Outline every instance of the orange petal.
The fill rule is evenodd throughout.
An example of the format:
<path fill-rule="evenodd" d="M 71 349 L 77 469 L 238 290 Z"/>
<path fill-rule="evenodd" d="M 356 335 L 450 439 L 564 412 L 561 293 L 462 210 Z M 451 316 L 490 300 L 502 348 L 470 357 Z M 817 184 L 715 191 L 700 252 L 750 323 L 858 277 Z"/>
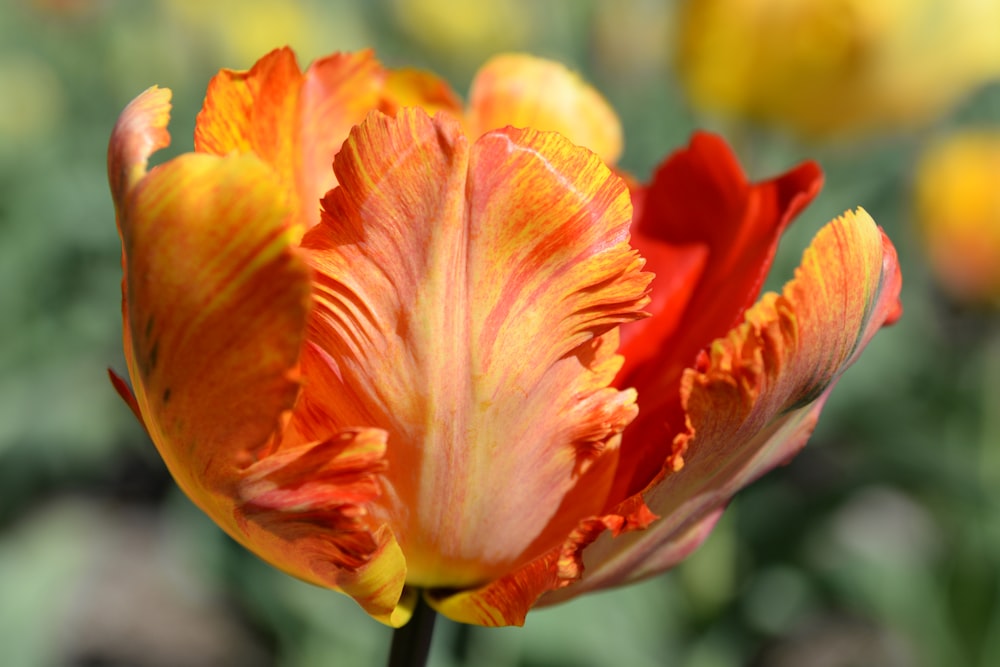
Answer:
<path fill-rule="evenodd" d="M 613 164 L 621 154 L 623 143 L 621 126 L 615 113 L 599 93 L 562 64 L 523 54 L 507 54 L 494 57 L 479 70 L 471 87 L 468 116 L 468 133 L 474 137 L 493 129 L 510 126 L 558 132 L 575 144 L 588 148 L 596 153 L 608 164 Z"/>
<path fill-rule="evenodd" d="M 198 115 L 195 130 L 195 147 L 197 151 L 220 155 L 226 155 L 233 152 L 255 154 L 282 174 L 291 164 L 298 126 L 297 117 L 298 99 L 302 76 L 294 54 L 289 48 L 281 48 L 273 51 L 262 58 L 248 71 L 221 70 L 210 82 L 202 109 Z"/>
<path fill-rule="evenodd" d="M 379 496 L 378 474 L 384 471 L 385 432 L 377 429 L 342 430 L 335 438 L 319 443 L 286 450 L 265 457 L 249 466 L 243 473 L 239 488 L 240 505 L 237 512 L 243 519 L 267 526 L 271 533 L 291 533 L 290 543 L 300 534 L 303 542 L 315 533 L 336 532 L 349 539 L 333 545 L 334 549 L 320 549 L 317 557 L 335 568 L 358 569 L 375 547 L 371 533 L 375 526 L 361 526 L 370 521 L 364 505 Z M 290 561 L 300 559 L 299 552 L 288 555 Z"/>
<path fill-rule="evenodd" d="M 324 199 L 324 220 L 303 239 L 318 275 L 315 316 L 309 333 L 345 392 L 336 421 L 360 412 L 389 433 L 384 510 L 407 557 L 408 583 L 421 586 L 465 586 L 494 578 L 560 543 L 579 519 L 602 505 L 613 467 L 599 464 L 617 448 L 617 435 L 634 415 L 634 393 L 607 389 L 622 360 L 613 353 L 618 337 L 605 338 L 617 324 L 639 317 L 649 278 L 628 242 L 630 204 L 626 187 L 596 156 L 553 133 L 510 129 L 488 133 L 470 147 L 453 118 L 406 108 L 394 119 L 375 113 L 353 132 L 334 164 L 340 186 Z M 562 499 L 584 478 L 595 492 L 567 514 L 558 513 Z"/>
<path fill-rule="evenodd" d="M 203 108 L 198 117 L 195 134 L 195 150 L 220 155 L 236 152 L 255 154 L 271 166 L 284 188 L 297 194 L 293 200 L 294 218 L 303 230 L 319 222 L 319 199 L 336 184 L 332 171 L 332 161 L 352 126 L 360 122 L 368 111 L 378 108 L 385 72 L 369 50 L 354 54 L 337 54 L 318 60 L 302 74 L 291 49 L 283 48 L 268 54 L 247 71 L 222 70 L 210 83 Z"/>
<path fill-rule="evenodd" d="M 607 532 L 583 551 L 584 573 L 580 583 L 546 596 L 545 602 L 555 602 L 591 590 L 643 578 L 673 566 L 706 537 L 719 512 L 737 491 L 768 470 L 790 458 L 804 445 L 837 378 L 854 362 L 877 329 L 899 316 L 900 277 L 894 248 L 864 211 L 846 214 L 823 228 L 807 251 L 800 267 L 781 295 L 770 293 L 746 313 L 745 322 L 714 342 L 696 367 L 684 372 L 682 399 L 689 429 L 675 440 L 674 449 L 685 461 L 678 472 L 666 472 L 642 494 L 646 505 L 662 518 L 645 531 L 627 533 L 615 539 Z M 628 432 L 629 437 L 645 438 L 646 431 Z"/>

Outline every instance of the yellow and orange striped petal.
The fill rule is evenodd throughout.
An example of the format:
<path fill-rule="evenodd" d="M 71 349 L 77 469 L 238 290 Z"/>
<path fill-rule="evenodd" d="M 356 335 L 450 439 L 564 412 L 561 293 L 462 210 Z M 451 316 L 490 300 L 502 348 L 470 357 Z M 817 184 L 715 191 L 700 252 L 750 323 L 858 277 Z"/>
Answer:
<path fill-rule="evenodd" d="M 338 425 L 362 417 L 388 432 L 386 492 L 379 502 L 407 557 L 408 582 L 422 587 L 464 587 L 490 580 L 560 544 L 579 519 L 601 507 L 611 478 L 619 432 L 635 416 L 634 392 L 608 388 L 618 367 L 616 324 L 641 317 L 649 278 L 627 240 L 631 211 L 627 188 L 596 156 L 553 133 L 508 129 L 488 133 L 471 145 L 451 116 L 428 117 L 421 109 L 404 109 L 394 118 L 374 113 L 352 133 L 334 164 L 339 185 L 324 201 L 324 220 L 302 240 L 317 273 L 316 305 L 309 336 L 342 398 L 322 418 Z M 577 507 L 561 508 L 561 502 L 583 481 L 591 488 Z"/>
<path fill-rule="evenodd" d="M 632 581 L 657 573 L 679 562 L 705 538 L 725 504 L 738 490 L 796 453 L 804 444 L 836 379 L 856 360 L 877 329 L 899 317 L 900 276 L 894 248 L 866 212 L 860 211 L 842 216 L 822 229 L 804 256 L 802 264 L 781 295 L 769 294 L 745 313 L 745 322 L 712 344 L 694 368 L 686 370 L 682 384 L 682 401 L 687 417 L 687 430 L 676 437 L 673 448 L 684 464 L 678 471 L 666 470 L 646 490 L 641 498 L 660 519 L 644 531 L 630 532 L 617 538 L 606 532 L 583 551 L 584 574 L 579 584 L 547 595 L 542 602 L 551 603 L 591 590 Z"/>
<path fill-rule="evenodd" d="M 402 555 L 390 531 L 365 515 L 364 505 L 380 492 L 375 476 L 383 468 L 384 432 L 371 428 L 328 433 L 325 440 L 277 452 L 281 429 L 300 392 L 299 363 L 310 308 L 311 270 L 291 242 L 289 198 L 269 167 L 254 155 L 185 154 L 146 173 L 145 166 L 152 149 L 165 145 L 168 91 L 151 89 L 127 107 L 111 138 L 109 164 L 122 238 L 125 272 L 123 302 L 125 351 L 135 396 L 118 380 L 114 384 L 139 415 L 174 478 L 190 498 L 233 537 L 266 560 L 300 578 L 349 592 L 374 616 L 390 624 L 406 622 L 413 599 L 399 603 L 406 575 Z"/>
<path fill-rule="evenodd" d="M 597 91 L 560 63 L 522 54 L 506 54 L 494 57 L 479 70 L 472 85 L 467 118 L 469 136 L 475 137 L 490 130 L 508 126 L 558 132 L 574 143 L 594 151 L 608 164 L 614 164 L 623 150 L 622 128 L 615 112 Z"/>
<path fill-rule="evenodd" d="M 234 471 L 271 437 L 278 427 L 280 414 L 291 407 L 298 390 L 293 374 L 304 335 L 309 289 L 309 269 L 291 249 L 285 224 L 288 207 L 282 192 L 271 182 L 269 169 L 250 155 L 227 158 L 187 154 L 155 169 L 137 184 L 119 213 L 126 268 L 125 302 L 127 337 L 126 354 L 138 404 L 150 434 L 179 484 L 203 506 L 229 503 L 215 497 L 230 492 Z"/>
<path fill-rule="evenodd" d="M 123 297 L 125 349 L 138 407 L 162 454 L 187 490 L 227 486 L 224 474 L 212 482 L 194 481 L 189 469 L 204 470 L 209 462 L 232 464 L 238 456 L 264 444 L 276 428 L 279 414 L 290 407 L 298 390 L 290 375 L 296 364 L 308 309 L 309 269 L 292 251 L 286 237 L 287 198 L 271 181 L 269 170 L 253 156 L 222 158 L 189 154 L 145 172 L 150 153 L 168 142 L 169 91 L 151 88 L 128 105 L 115 128 L 109 148 L 109 164 L 122 240 L 124 270 Z M 236 401 L 242 390 L 255 397 L 244 405 L 220 411 Z M 246 354 L 263 355 L 264 364 L 245 365 Z"/>

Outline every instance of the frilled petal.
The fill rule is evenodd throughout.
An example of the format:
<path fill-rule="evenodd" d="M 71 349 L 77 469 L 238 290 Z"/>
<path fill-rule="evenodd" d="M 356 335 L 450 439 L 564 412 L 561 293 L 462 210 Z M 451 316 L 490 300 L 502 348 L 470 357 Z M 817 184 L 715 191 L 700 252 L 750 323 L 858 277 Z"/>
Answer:
<path fill-rule="evenodd" d="M 809 161 L 778 177 L 750 184 L 727 143 L 713 134 L 695 133 L 688 147 L 671 156 L 660 166 L 648 188 L 635 190 L 636 212 L 632 240 L 657 278 L 650 307 L 651 317 L 623 328 L 623 352 L 627 362 L 615 384 L 639 390 L 641 414 L 630 430 L 654 423 L 666 432 L 684 427 L 676 392 L 683 369 L 692 365 L 699 350 L 734 326 L 757 297 L 771 265 L 781 235 L 793 218 L 818 194 L 823 179 L 818 166 Z M 670 450 L 660 450 L 627 437 L 621 455 L 616 496 L 620 499 L 640 490 L 661 468 Z"/>
<path fill-rule="evenodd" d="M 469 134 L 474 137 L 490 130 L 510 126 L 558 132 L 575 144 L 586 147 L 598 154 L 606 163 L 613 164 L 621 154 L 623 143 L 621 126 L 614 111 L 597 91 L 560 63 L 522 54 L 507 54 L 494 57 L 479 70 L 471 87 L 468 115 Z"/>
<path fill-rule="evenodd" d="M 607 388 L 620 365 L 614 326 L 641 316 L 649 275 L 640 273 L 641 261 L 627 243 L 631 212 L 627 188 L 596 156 L 553 133 L 508 129 L 487 133 L 470 146 L 453 118 L 405 108 L 394 119 L 375 113 L 352 133 L 334 164 L 339 186 L 324 199 L 324 219 L 303 240 L 317 274 L 316 304 L 310 332 L 315 361 L 328 365 L 332 392 L 343 397 L 328 407 L 323 419 L 337 424 L 359 419 L 388 431 L 386 493 L 379 501 L 407 556 L 408 582 L 423 587 L 475 585 L 499 576 L 559 544 L 579 519 L 604 504 L 620 432 L 635 414 L 634 393 Z M 590 488 L 577 507 L 561 508 L 561 503 L 582 482 Z"/>
<path fill-rule="evenodd" d="M 645 531 L 630 532 L 615 538 L 605 532 L 583 552 L 584 574 L 579 584 L 547 595 L 543 602 L 554 602 L 590 590 L 631 581 L 657 573 L 677 563 L 706 536 L 722 508 L 738 490 L 799 451 L 811 433 L 827 395 L 842 372 L 855 361 L 876 330 L 899 317 L 900 276 L 894 248 L 864 210 L 844 215 L 822 229 L 805 254 L 802 264 L 781 295 L 768 294 L 744 315 L 746 321 L 712 344 L 694 367 L 685 371 L 681 391 L 687 426 L 672 445 L 685 458 L 682 470 L 665 471 L 640 498 L 659 519 Z M 649 440 L 648 431 L 628 432 L 628 436 Z"/>

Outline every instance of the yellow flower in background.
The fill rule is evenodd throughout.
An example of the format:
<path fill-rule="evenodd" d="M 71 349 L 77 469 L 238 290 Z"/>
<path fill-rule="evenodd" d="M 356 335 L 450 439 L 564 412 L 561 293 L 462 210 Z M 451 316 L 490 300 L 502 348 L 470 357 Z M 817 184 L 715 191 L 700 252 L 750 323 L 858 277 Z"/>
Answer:
<path fill-rule="evenodd" d="M 995 130 L 967 130 L 943 139 L 928 149 L 919 162 L 915 183 L 917 212 L 928 259 L 938 279 L 954 297 L 964 302 L 1000 305 L 1000 131 Z"/>
<path fill-rule="evenodd" d="M 816 138 L 887 128 L 916 126 L 938 117 L 972 90 L 1000 74 L 1000 2 L 971 0 L 682 0 L 677 21 L 676 63 L 680 80 L 694 104 L 704 109 L 786 126 L 804 136 Z"/>

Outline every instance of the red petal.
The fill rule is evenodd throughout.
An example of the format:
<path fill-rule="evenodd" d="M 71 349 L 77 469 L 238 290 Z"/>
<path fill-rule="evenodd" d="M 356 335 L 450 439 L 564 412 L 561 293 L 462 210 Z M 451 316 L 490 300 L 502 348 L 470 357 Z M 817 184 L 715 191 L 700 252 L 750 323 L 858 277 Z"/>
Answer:
<path fill-rule="evenodd" d="M 817 195 L 823 178 L 816 164 L 808 162 L 779 177 L 751 185 L 728 147 L 718 136 L 698 132 L 688 148 L 671 156 L 657 171 L 649 188 L 639 193 L 632 242 L 647 260 L 647 267 L 656 275 L 649 319 L 622 327 L 623 348 L 626 363 L 615 385 L 637 388 L 640 398 L 640 421 L 643 429 L 660 428 L 669 443 L 669 435 L 683 427 L 677 390 L 682 370 L 694 363 L 697 353 L 713 339 L 725 334 L 740 318 L 758 294 L 768 272 L 781 235 L 788 223 Z M 614 497 L 625 498 L 641 489 L 659 471 L 670 452 L 626 438 Z"/>

